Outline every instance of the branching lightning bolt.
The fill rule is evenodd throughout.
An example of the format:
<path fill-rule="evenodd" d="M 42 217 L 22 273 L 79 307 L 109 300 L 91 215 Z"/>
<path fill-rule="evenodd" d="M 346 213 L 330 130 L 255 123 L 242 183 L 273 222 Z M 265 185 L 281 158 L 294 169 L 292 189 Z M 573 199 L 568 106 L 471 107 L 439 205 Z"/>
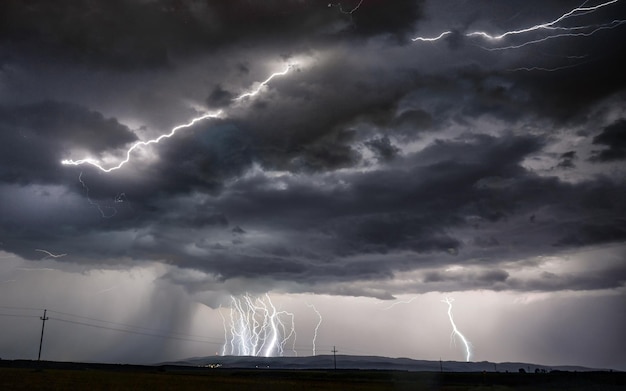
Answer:
<path fill-rule="evenodd" d="M 162 140 L 174 136 L 177 131 L 181 129 L 190 127 L 200 121 L 210 118 L 219 118 L 222 113 L 221 109 L 220 111 L 209 113 L 193 119 L 188 123 L 176 126 L 168 133 L 147 141 L 140 141 L 135 143 L 127 150 L 125 158 L 116 165 L 108 168 L 103 167 L 97 160 L 89 158 L 77 160 L 66 159 L 61 162 L 64 165 L 72 165 L 77 166 L 85 164 L 89 164 L 107 173 L 120 168 L 130 161 L 131 155 L 133 151 L 141 146 L 147 146 L 151 144 L 158 143 Z"/>
<path fill-rule="evenodd" d="M 268 357 L 273 356 L 283 356 L 285 347 L 288 341 L 292 340 L 292 351 L 297 355 L 295 348 L 297 335 L 295 329 L 295 317 L 293 313 L 277 310 L 268 294 L 263 297 L 253 298 L 246 294 L 241 298 L 231 297 L 231 306 L 229 320 L 220 312 L 224 325 L 225 341 L 222 351 L 222 355 L 262 356 Z"/>
<path fill-rule="evenodd" d="M 322 316 L 320 312 L 316 309 L 315 305 L 311 304 L 307 304 L 308 307 L 312 308 L 315 313 L 317 314 L 319 319 L 317 324 L 314 330 L 314 334 L 312 342 L 312 355 L 316 357 L 316 341 L 318 334 L 319 327 L 321 326 L 322 322 Z"/>
<path fill-rule="evenodd" d="M 89 203 L 97 208 L 103 218 L 110 218 L 116 215 L 117 213 L 117 209 L 113 207 L 109 207 L 105 206 L 105 208 L 114 210 L 111 214 L 106 214 L 103 208 L 97 203 L 92 200 L 89 195 L 89 189 L 85 182 L 83 181 L 82 176 L 82 170 L 79 175 L 78 179 L 82 186 L 85 191 L 86 196 Z"/>
<path fill-rule="evenodd" d="M 551 34 L 542 38 L 529 40 L 522 43 L 492 48 L 482 47 L 487 50 L 502 50 L 515 49 L 534 44 L 561 37 L 573 37 L 590 36 L 601 30 L 612 29 L 620 26 L 626 24 L 626 20 L 617 19 L 606 23 L 568 27 L 558 25 L 563 21 L 593 13 L 600 9 L 619 2 L 621 0 L 610 0 L 594 6 L 584 6 L 585 2 L 581 6 L 574 8 L 551 21 L 534 25 L 529 27 L 514 30 L 510 30 L 498 35 L 493 34 L 483 31 L 472 31 L 463 35 L 470 38 L 478 37 L 490 41 L 501 41 L 508 37 L 525 34 L 537 31 L 546 31 Z M 452 33 L 452 31 L 445 31 L 434 37 L 423 37 L 419 36 L 412 39 L 412 41 L 431 42 L 439 40 Z"/>
<path fill-rule="evenodd" d="M 129 162 L 133 153 L 137 148 L 147 146 L 158 143 L 165 139 L 173 137 L 179 130 L 190 127 L 201 121 L 217 118 L 221 118 L 225 115 L 223 109 L 218 111 L 206 113 L 193 119 L 187 123 L 179 125 L 171 129 L 169 133 L 161 135 L 156 138 L 145 141 L 139 141 L 133 144 L 125 153 L 125 158 L 115 165 L 108 167 L 104 167 L 98 160 L 91 158 L 86 158 L 78 160 L 65 159 L 61 161 L 61 164 L 66 165 L 80 166 L 86 164 L 91 165 L 107 173 L 121 168 Z M 296 64 L 288 64 L 286 68 L 282 71 L 273 73 L 266 79 L 259 84 L 258 87 L 248 92 L 246 92 L 234 98 L 233 101 L 238 102 L 251 97 L 257 96 L 270 81 L 277 77 L 286 75 Z"/>
<path fill-rule="evenodd" d="M 338 7 L 340 12 L 347 15 L 352 15 L 355 11 L 359 9 L 362 4 L 364 0 L 360 0 L 360 1 L 352 10 L 348 11 L 344 10 L 341 4 L 341 2 L 335 3 L 337 4 L 329 3 L 328 6 L 329 8 L 335 6 L 337 6 Z"/>
<path fill-rule="evenodd" d="M 463 343 L 465 347 L 466 355 L 466 361 L 469 362 L 471 358 L 471 347 L 469 342 L 458 329 L 453 319 L 452 310 L 452 302 L 455 300 L 452 298 L 447 298 L 441 301 L 448 304 L 448 316 L 453 329 L 451 336 L 451 340 L 454 341 L 454 337 L 457 336 Z"/>
<path fill-rule="evenodd" d="M 471 32 L 465 35 L 469 37 L 478 36 L 491 40 L 500 40 L 510 35 L 522 34 L 533 31 L 545 29 L 548 30 L 565 30 L 570 31 L 588 28 L 591 26 L 562 27 L 554 26 L 558 23 L 569 18 L 589 14 L 601 8 L 618 2 L 620 0 L 612 0 L 595 6 L 587 7 L 577 7 L 569 11 L 552 21 L 535 25 L 530 27 L 517 30 L 511 30 L 499 35 L 491 35 L 482 31 Z"/>

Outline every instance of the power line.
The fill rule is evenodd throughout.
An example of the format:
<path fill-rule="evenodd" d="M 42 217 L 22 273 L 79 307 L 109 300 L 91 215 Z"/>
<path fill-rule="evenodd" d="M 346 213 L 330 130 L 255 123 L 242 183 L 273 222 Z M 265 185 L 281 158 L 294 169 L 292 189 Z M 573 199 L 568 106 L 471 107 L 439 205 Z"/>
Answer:
<path fill-rule="evenodd" d="M 165 333 L 166 331 L 157 329 L 138 326 L 116 322 L 99 319 L 78 315 L 57 311 L 50 310 L 48 312 L 71 317 L 81 319 L 118 326 L 134 329 L 157 333 Z M 171 332 L 167 331 L 169 335 L 176 335 L 181 337 L 194 338 L 212 339 L 216 340 L 217 338 L 208 337 L 196 335 L 192 335 L 178 332 Z M 67 321 L 68 323 L 72 323 L 72 321 L 55 318 L 57 320 Z M 79 324 L 89 324 L 84 322 L 73 322 Z M 107 328 L 104 326 L 98 326 L 102 328 Z M 140 333 L 138 330 L 136 333 Z"/>
<path fill-rule="evenodd" d="M 7 317 L 27 318 L 38 318 L 38 316 L 36 315 L 28 315 L 12 314 L 8 314 L 0 313 L 0 316 Z"/>
<path fill-rule="evenodd" d="M 42 311 L 45 309 L 41 308 L 24 307 L 10 306 L 0 306 L 0 309 L 18 310 L 33 311 Z"/>
<path fill-rule="evenodd" d="M 52 317 L 48 319 L 54 320 L 65 323 L 73 324 L 96 328 L 101 329 L 117 331 L 122 332 L 139 335 L 168 339 L 176 340 L 209 344 L 216 345 L 221 345 L 221 342 L 215 342 L 211 341 L 194 339 L 188 338 L 178 337 L 171 335 L 157 334 L 147 333 L 131 330 L 116 328 L 76 321 Z"/>

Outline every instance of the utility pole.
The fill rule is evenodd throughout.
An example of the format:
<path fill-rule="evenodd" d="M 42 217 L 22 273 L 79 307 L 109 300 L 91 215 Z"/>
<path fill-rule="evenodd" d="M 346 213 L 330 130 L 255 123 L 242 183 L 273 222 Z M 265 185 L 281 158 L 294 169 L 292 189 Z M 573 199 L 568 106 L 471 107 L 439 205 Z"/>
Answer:
<path fill-rule="evenodd" d="M 335 371 L 337 369 L 336 360 L 336 355 L 337 351 L 335 346 L 333 346 L 333 351 L 332 349 L 334 361 L 334 367 Z"/>
<path fill-rule="evenodd" d="M 40 361 L 42 345 L 43 337 L 44 333 L 45 321 L 49 319 L 46 315 L 47 310 L 45 308 L 43 317 L 40 317 L 41 321 L 42 319 L 42 327 L 40 340 L 38 357 L 38 361 Z"/>

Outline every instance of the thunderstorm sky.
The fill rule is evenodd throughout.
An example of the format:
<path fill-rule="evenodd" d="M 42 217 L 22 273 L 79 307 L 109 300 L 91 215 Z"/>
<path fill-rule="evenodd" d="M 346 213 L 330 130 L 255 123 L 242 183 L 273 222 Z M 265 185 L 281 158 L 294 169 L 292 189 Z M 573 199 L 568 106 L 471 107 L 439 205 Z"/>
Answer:
<path fill-rule="evenodd" d="M 525 361 L 548 365 L 573 364 L 626 370 L 626 55 L 626 1 L 369 0 L 333 2 L 313 0 L 194 0 L 34 1 L 2 0 L 0 7 L 0 358 L 36 358 L 43 310 L 49 309 L 42 359 L 146 363 L 222 353 L 232 329 L 231 307 L 247 297 L 271 302 L 298 334 L 285 345 L 284 355 L 329 354 L 334 345 L 340 353 L 464 361 L 467 355 L 448 318 L 446 298 L 453 298 L 454 325 L 471 342 L 473 361 Z"/>

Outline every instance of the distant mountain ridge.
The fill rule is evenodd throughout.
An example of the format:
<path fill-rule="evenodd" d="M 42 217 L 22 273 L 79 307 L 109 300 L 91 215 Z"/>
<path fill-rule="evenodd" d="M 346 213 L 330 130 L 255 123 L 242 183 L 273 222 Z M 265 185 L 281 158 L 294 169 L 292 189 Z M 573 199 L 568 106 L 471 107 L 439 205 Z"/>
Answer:
<path fill-rule="evenodd" d="M 377 356 L 364 356 L 336 355 L 336 369 L 389 370 L 443 372 L 517 372 L 521 369 L 527 372 L 544 371 L 578 371 L 582 372 L 593 371 L 604 371 L 609 369 L 601 369 L 567 365 L 551 366 L 517 362 L 511 362 L 495 363 L 486 361 L 476 362 L 440 361 L 419 360 L 404 358 L 393 358 Z M 160 363 L 159 365 L 175 365 L 201 367 L 218 365 L 224 368 L 242 368 L 299 369 L 334 369 L 334 359 L 332 355 L 318 355 L 316 356 L 292 357 L 261 357 L 239 356 L 218 356 L 196 357 L 173 362 Z"/>

